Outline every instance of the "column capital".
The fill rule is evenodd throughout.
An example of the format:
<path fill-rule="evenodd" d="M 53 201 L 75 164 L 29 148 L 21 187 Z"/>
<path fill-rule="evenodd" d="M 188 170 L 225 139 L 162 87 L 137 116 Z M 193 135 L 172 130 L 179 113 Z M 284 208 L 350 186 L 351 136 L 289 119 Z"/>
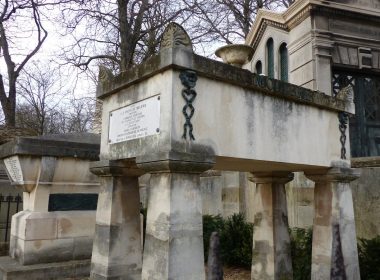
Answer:
<path fill-rule="evenodd" d="M 170 151 L 166 152 L 160 152 L 152 154 L 140 156 L 136 158 L 136 162 L 138 167 L 148 172 L 153 173 L 163 172 L 186 173 L 190 173 L 199 174 L 205 171 L 210 169 L 214 166 L 215 162 L 215 157 L 211 155 L 205 154 L 187 153 L 179 152 Z"/>
<path fill-rule="evenodd" d="M 313 170 L 305 171 L 304 173 L 306 177 L 315 182 L 339 182 L 348 183 L 360 177 L 360 171 L 359 169 L 344 167 L 332 167 L 334 168 L 325 169 Z"/>
<path fill-rule="evenodd" d="M 135 161 L 131 160 L 103 160 L 101 161 L 91 162 L 90 167 L 90 171 L 94 174 L 101 177 L 107 177 L 128 176 L 135 177 L 143 175 L 145 172 L 137 167 Z"/>
<path fill-rule="evenodd" d="M 255 183 L 277 183 L 284 184 L 293 180 L 294 176 L 295 175 L 291 172 L 285 171 L 277 171 L 273 172 L 251 172 L 252 176 L 248 177 L 249 180 Z"/>

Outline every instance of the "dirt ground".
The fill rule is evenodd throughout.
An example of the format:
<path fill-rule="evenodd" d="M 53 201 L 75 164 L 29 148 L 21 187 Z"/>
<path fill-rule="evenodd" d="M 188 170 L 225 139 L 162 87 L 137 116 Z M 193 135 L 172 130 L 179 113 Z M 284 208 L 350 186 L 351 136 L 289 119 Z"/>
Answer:
<path fill-rule="evenodd" d="M 225 267 L 223 270 L 224 276 L 224 280 L 250 280 L 250 271 L 249 269 L 239 268 Z"/>
<path fill-rule="evenodd" d="M 224 267 L 223 270 L 224 276 L 224 280 L 250 280 L 250 270 L 248 269 L 232 267 Z M 89 278 L 70 278 L 68 279 L 64 279 L 67 280 L 89 280 Z"/>

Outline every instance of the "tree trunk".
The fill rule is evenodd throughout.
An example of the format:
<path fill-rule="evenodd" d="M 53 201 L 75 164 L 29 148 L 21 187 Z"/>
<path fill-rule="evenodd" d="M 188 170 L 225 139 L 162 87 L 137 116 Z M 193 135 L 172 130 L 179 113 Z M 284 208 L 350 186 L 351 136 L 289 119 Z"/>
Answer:
<path fill-rule="evenodd" d="M 15 119 L 16 103 L 16 84 L 15 79 L 11 79 L 9 82 L 9 95 L 7 98 L 6 94 L 2 76 L 0 74 L 0 95 L 1 107 L 2 107 L 5 118 L 5 122 L 6 126 L 13 127 L 17 126 L 16 125 Z"/>

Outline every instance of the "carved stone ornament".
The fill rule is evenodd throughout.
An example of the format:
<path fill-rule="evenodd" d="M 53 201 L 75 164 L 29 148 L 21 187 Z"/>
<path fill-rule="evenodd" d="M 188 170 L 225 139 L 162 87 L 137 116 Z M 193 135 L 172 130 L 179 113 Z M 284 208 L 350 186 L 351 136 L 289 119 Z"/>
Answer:
<path fill-rule="evenodd" d="M 160 50 L 167 48 L 179 47 L 183 47 L 192 51 L 193 49 L 191 40 L 189 36 L 182 26 L 174 22 L 172 22 L 168 24 L 163 33 L 161 41 Z"/>
<path fill-rule="evenodd" d="M 182 138 L 187 139 L 187 134 L 189 134 L 190 140 L 195 140 L 193 133 L 193 126 L 191 122 L 191 119 L 194 114 L 195 110 L 192 103 L 195 99 L 197 95 L 196 91 L 193 89 L 196 85 L 197 77 L 196 72 L 189 70 L 185 70 L 180 73 L 179 77 L 185 89 L 182 90 L 182 95 L 186 103 L 182 110 L 186 120 L 184 124 L 184 130 Z"/>

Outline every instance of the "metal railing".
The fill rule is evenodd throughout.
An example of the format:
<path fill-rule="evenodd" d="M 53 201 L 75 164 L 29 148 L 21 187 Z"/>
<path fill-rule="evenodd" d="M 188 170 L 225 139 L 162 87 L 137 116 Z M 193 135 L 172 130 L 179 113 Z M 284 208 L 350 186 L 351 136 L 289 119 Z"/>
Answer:
<path fill-rule="evenodd" d="M 5 196 L 2 194 L 0 194 L 0 236 L 1 240 L 0 241 L 7 242 L 8 242 L 10 233 L 9 235 L 11 224 L 11 220 L 12 216 L 21 210 L 22 200 L 22 195 L 18 194 L 14 196 L 10 195 Z"/>

